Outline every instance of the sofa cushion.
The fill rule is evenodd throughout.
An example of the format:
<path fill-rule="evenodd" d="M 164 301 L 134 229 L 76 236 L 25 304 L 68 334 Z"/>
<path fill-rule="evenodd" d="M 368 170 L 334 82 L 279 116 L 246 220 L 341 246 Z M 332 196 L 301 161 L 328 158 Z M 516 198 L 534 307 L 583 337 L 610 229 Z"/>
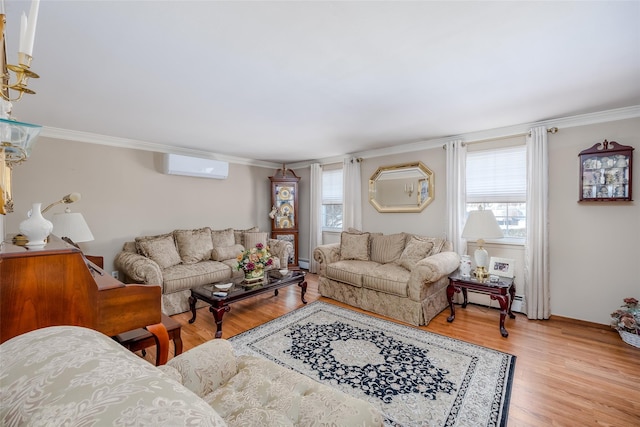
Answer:
<path fill-rule="evenodd" d="M 211 230 L 208 226 L 204 228 L 191 230 L 175 230 L 173 234 L 175 239 L 176 245 L 181 258 L 184 264 L 193 264 L 203 260 L 210 259 L 213 246 L 211 235 Z"/>
<path fill-rule="evenodd" d="M 216 247 L 212 249 L 211 255 L 211 259 L 215 261 L 236 260 L 237 256 L 244 251 L 245 248 L 239 244 L 235 244 L 231 246 L 221 247 Z"/>
<path fill-rule="evenodd" d="M 326 277 L 333 280 L 346 283 L 358 287 L 362 287 L 362 277 L 363 273 L 376 267 L 378 263 L 367 261 L 348 260 L 346 261 L 337 261 L 326 266 Z"/>
<path fill-rule="evenodd" d="M 256 226 L 253 227 L 248 229 L 240 230 L 242 229 L 235 229 L 234 232 L 234 236 L 235 244 L 239 244 L 245 246 L 244 242 L 243 235 L 246 232 L 258 232 L 259 230 L 260 229 Z"/>
<path fill-rule="evenodd" d="M 235 239 L 234 232 L 232 228 L 221 230 L 212 230 L 211 235 L 212 243 L 214 248 L 217 247 L 226 247 L 231 246 L 235 244 Z"/>
<path fill-rule="evenodd" d="M 407 289 L 411 272 L 401 266 L 394 263 L 389 263 L 385 264 L 379 264 L 363 273 L 362 278 L 362 287 L 364 288 L 404 297 L 408 297 Z"/>
<path fill-rule="evenodd" d="M 387 235 L 370 235 L 370 260 L 384 264 L 395 261 L 401 256 L 405 247 L 405 236 L 402 232 L 397 234 Z"/>
<path fill-rule="evenodd" d="M 165 235 L 151 236 L 136 238 L 136 245 L 140 254 L 156 262 L 161 269 L 167 268 L 181 263 L 181 259 L 175 244 L 173 234 L 163 234 Z"/>
<path fill-rule="evenodd" d="M 432 250 L 434 245 L 430 238 L 425 240 L 417 236 L 412 236 L 397 262 L 400 265 L 408 270 L 412 270 L 416 263 L 427 256 Z"/>
<path fill-rule="evenodd" d="M 257 244 L 261 244 L 265 247 L 267 246 L 268 236 L 268 232 L 244 232 L 243 235 L 243 240 L 245 249 L 250 249 L 255 248 Z"/>
<path fill-rule="evenodd" d="M 429 253 L 428 252 L 426 256 L 434 255 L 441 252 L 447 243 L 446 239 L 437 237 L 430 237 L 417 235 L 407 234 L 405 232 L 406 236 L 406 244 L 414 237 L 422 241 L 431 242 L 433 243 L 433 247 Z"/>
<path fill-rule="evenodd" d="M 342 232 L 341 237 L 340 250 L 341 260 L 352 260 L 369 261 L 369 233 L 356 233 Z"/>
<path fill-rule="evenodd" d="M 237 358 L 238 372 L 227 382 L 202 398 L 225 420 L 230 427 L 251 426 L 357 426 L 382 425 L 382 419 L 375 409 L 368 403 L 348 395 L 341 391 L 323 384 L 262 357 L 244 355 Z"/>
<path fill-rule="evenodd" d="M 208 260 L 189 265 L 176 265 L 163 270 L 163 294 L 167 294 L 184 290 L 191 288 L 225 280 L 231 277 L 232 272 L 229 266 L 221 262 Z"/>

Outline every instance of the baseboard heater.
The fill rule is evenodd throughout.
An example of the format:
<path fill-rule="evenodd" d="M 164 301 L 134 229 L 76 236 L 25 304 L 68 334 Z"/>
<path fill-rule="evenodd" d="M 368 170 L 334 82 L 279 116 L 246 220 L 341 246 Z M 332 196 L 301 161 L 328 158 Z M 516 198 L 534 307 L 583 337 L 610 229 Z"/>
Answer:
<path fill-rule="evenodd" d="M 499 308 L 498 302 L 494 300 L 491 300 L 488 294 L 486 294 L 469 290 L 468 293 L 468 302 L 472 303 L 486 306 L 490 307 Z M 513 312 L 522 312 L 523 299 L 523 295 L 515 295 L 511 308 Z M 460 297 L 460 302 L 462 301 L 462 297 Z"/>
<path fill-rule="evenodd" d="M 210 159 L 187 156 L 174 154 L 164 154 L 164 174 L 200 177 L 214 179 L 226 179 L 228 176 L 229 166 L 228 162 L 221 161 Z"/>

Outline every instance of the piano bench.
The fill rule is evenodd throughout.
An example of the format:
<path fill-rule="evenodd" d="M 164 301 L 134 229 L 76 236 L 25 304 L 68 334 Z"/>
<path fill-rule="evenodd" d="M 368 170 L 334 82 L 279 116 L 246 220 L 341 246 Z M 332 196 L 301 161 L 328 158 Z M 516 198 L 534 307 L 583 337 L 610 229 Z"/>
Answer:
<path fill-rule="evenodd" d="M 133 352 L 140 350 L 142 350 L 144 356 L 145 349 L 156 345 L 154 336 L 148 331 L 146 329 L 140 328 L 120 334 L 114 337 L 116 341 L 129 350 Z M 163 313 L 161 323 L 166 327 L 169 337 L 174 343 L 174 357 L 182 353 L 181 324 Z M 156 353 L 156 366 L 159 366 L 159 355 Z"/>

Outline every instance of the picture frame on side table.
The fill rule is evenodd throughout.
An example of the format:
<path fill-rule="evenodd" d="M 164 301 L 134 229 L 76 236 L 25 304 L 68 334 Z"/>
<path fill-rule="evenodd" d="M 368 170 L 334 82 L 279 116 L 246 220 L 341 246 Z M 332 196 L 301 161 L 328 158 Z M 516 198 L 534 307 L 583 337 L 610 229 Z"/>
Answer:
<path fill-rule="evenodd" d="M 491 257 L 488 271 L 490 275 L 495 275 L 500 277 L 513 278 L 515 270 L 515 260 L 513 259 L 495 257 Z"/>

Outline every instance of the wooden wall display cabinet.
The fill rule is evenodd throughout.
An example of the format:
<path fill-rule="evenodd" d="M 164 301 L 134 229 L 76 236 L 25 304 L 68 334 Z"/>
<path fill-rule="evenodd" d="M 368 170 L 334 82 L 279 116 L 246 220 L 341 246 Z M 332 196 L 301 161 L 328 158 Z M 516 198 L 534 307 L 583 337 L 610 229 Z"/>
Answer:
<path fill-rule="evenodd" d="M 272 238 L 292 242 L 294 246 L 294 254 L 293 258 L 289 260 L 288 268 L 296 268 L 298 265 L 298 235 L 299 231 L 298 222 L 298 183 L 300 179 L 293 170 L 289 170 L 283 165 L 283 169 L 278 169 L 274 175 L 270 177 L 272 194 L 272 210 L 270 216 L 272 220 Z"/>
<path fill-rule="evenodd" d="M 623 201 L 632 201 L 632 183 L 633 147 L 622 145 L 616 142 L 605 140 L 579 153 L 580 167 L 580 173 L 579 202 L 591 201 L 598 202 Z"/>

